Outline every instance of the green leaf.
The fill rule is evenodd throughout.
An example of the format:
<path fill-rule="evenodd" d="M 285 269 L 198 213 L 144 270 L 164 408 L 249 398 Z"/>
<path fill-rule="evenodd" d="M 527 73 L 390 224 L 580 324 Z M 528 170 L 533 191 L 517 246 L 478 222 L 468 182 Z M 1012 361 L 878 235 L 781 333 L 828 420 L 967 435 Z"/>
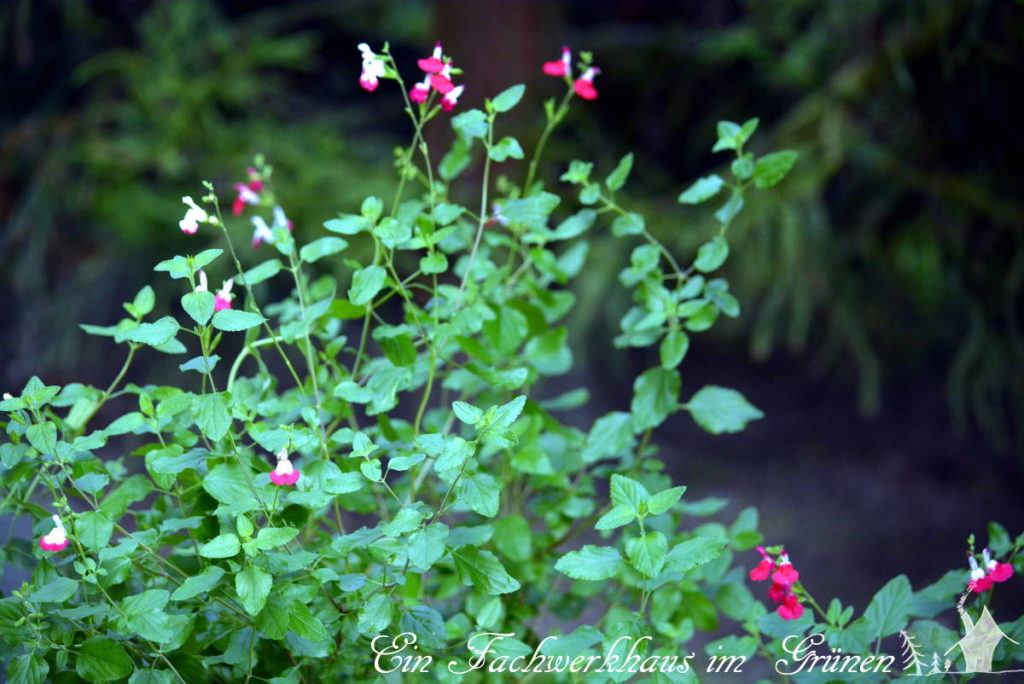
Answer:
<path fill-rule="evenodd" d="M 664 565 L 668 549 L 667 541 L 663 533 L 659 531 L 653 531 L 643 536 L 629 539 L 626 543 L 626 551 L 631 563 L 635 569 L 645 576 L 652 578 L 658 575 Z"/>
<path fill-rule="evenodd" d="M 264 570 L 253 565 L 248 565 L 235 575 L 235 588 L 243 607 L 250 615 L 255 616 L 263 609 L 270 592 L 273 582 L 272 576 Z"/>
<path fill-rule="evenodd" d="M 185 580 L 170 596 L 171 600 L 181 601 L 191 599 L 200 594 L 209 592 L 217 586 L 225 574 L 225 570 L 217 566 L 210 565 L 199 574 Z"/>
<path fill-rule="evenodd" d="M 369 227 L 369 223 L 364 217 L 355 215 L 347 215 L 340 218 L 332 219 L 324 222 L 323 227 L 330 231 L 346 235 L 355 235 L 365 230 Z"/>
<path fill-rule="evenodd" d="M 28 427 L 26 431 L 26 436 L 30 444 L 42 454 L 52 455 L 56 452 L 57 438 L 57 429 L 55 424 L 49 421 L 38 424 L 33 424 Z"/>
<path fill-rule="evenodd" d="M 678 371 L 657 367 L 644 372 L 634 382 L 634 394 L 631 404 L 634 429 L 640 431 L 658 426 L 673 412 L 677 409 L 681 380 Z"/>
<path fill-rule="evenodd" d="M 452 551 L 452 555 L 458 572 L 463 584 L 474 586 L 484 594 L 493 595 L 510 593 L 520 588 L 520 583 L 508 574 L 501 562 L 490 551 L 482 551 L 474 547 L 468 546 Z"/>
<path fill-rule="evenodd" d="M 392 618 L 393 605 L 389 595 L 384 593 L 378 593 L 369 599 L 359 612 L 357 625 L 360 633 L 370 635 L 380 634 L 388 627 Z"/>
<path fill-rule="evenodd" d="M 370 303 L 383 287 L 386 280 L 386 271 L 382 266 L 372 265 L 359 270 L 353 275 L 352 284 L 348 291 L 348 297 L 352 304 L 359 306 L 363 306 Z"/>
<path fill-rule="evenodd" d="M 250 287 L 263 282 L 277 275 L 283 268 L 282 262 L 278 259 L 274 258 L 266 261 L 245 272 L 240 279 L 240 284 L 250 286 Z"/>
<path fill-rule="evenodd" d="M 613 503 L 618 506 L 627 506 L 636 515 L 641 515 L 641 504 L 647 502 L 650 497 L 649 493 L 641 483 L 629 477 L 613 473 L 610 480 L 610 497 Z"/>
<path fill-rule="evenodd" d="M 110 518 L 101 512 L 91 511 L 78 515 L 75 520 L 75 531 L 79 539 L 86 548 L 93 551 L 98 551 L 106 547 L 113 532 L 113 523 Z"/>
<path fill-rule="evenodd" d="M 633 522 L 637 516 L 632 506 L 624 504 L 620 504 L 615 506 L 607 513 L 600 518 L 595 525 L 595 529 L 600 530 L 608 530 L 615 529 Z"/>
<path fill-rule="evenodd" d="M 723 179 L 715 173 L 708 176 L 700 178 L 678 196 L 678 202 L 685 204 L 698 204 L 710 199 L 719 193 L 724 184 Z"/>
<path fill-rule="evenodd" d="M 465 402 L 459 401 L 455 401 L 452 405 L 453 410 L 457 418 L 464 423 L 470 425 L 476 425 L 482 418 L 483 414 L 482 410 Z"/>
<path fill-rule="evenodd" d="M 192 411 L 195 422 L 204 435 L 212 441 L 217 442 L 226 435 L 231 424 L 231 420 L 226 399 L 223 395 L 218 393 L 201 395 L 196 396 L 193 401 Z"/>
<path fill-rule="evenodd" d="M 49 672 L 49 666 L 47 662 L 33 652 L 18 657 L 12 660 L 7 670 L 7 680 L 9 684 L 43 684 Z"/>
<path fill-rule="evenodd" d="M 238 554 L 241 549 L 240 542 L 237 536 L 233 533 L 229 533 L 220 535 L 203 545 L 200 549 L 200 556 L 208 558 L 225 558 L 232 557 Z"/>
<path fill-rule="evenodd" d="M 401 632 L 413 632 L 417 637 L 417 641 L 427 648 L 434 649 L 444 648 L 447 637 L 443 617 L 435 610 L 427 606 L 419 605 L 405 610 L 400 619 L 399 626 Z"/>
<path fill-rule="evenodd" d="M 481 138 L 487 134 L 488 124 L 486 115 L 481 111 L 477 109 L 472 109 L 454 116 L 451 121 L 452 127 L 460 138 L 464 139 Z"/>
<path fill-rule="evenodd" d="M 676 328 L 672 328 L 662 341 L 659 348 L 659 355 L 662 367 L 666 369 L 674 369 L 679 365 L 687 353 L 689 345 L 689 338 L 686 333 Z"/>
<path fill-rule="evenodd" d="M 629 213 L 617 216 L 612 223 L 611 230 L 614 237 L 623 237 L 633 235 L 639 235 L 643 233 L 645 229 L 645 222 L 642 216 L 634 211 Z"/>
<path fill-rule="evenodd" d="M 446 181 L 450 181 L 458 177 L 468 166 L 471 160 L 470 151 L 471 147 L 470 143 L 467 139 L 459 137 L 454 140 L 450 149 L 443 157 L 438 167 L 439 174 L 442 179 Z"/>
<path fill-rule="evenodd" d="M 169 599 L 169 592 L 163 589 L 153 589 L 125 598 L 120 605 L 123 616 L 118 623 L 121 630 L 127 633 L 136 633 L 146 639 L 160 643 L 170 642 L 173 638 L 175 633 L 168 616 L 163 610 Z"/>
<path fill-rule="evenodd" d="M 588 465 L 608 457 L 623 456 L 631 450 L 634 439 L 631 415 L 625 412 L 612 412 L 596 420 L 587 435 L 582 454 L 583 459 Z"/>
<path fill-rule="evenodd" d="M 570 552 L 560 558 L 555 565 L 555 569 L 574 579 L 594 581 L 609 579 L 615 575 L 621 563 L 621 556 L 618 550 L 613 547 L 602 547 L 591 545 L 586 545 L 580 550 Z"/>
<path fill-rule="evenodd" d="M 89 682 L 95 683 L 113 681 L 127 677 L 132 673 L 133 667 L 132 661 L 121 645 L 112 639 L 105 637 L 95 636 L 86 641 L 77 648 L 78 653 L 75 664 L 75 670 L 79 676 Z"/>
<path fill-rule="evenodd" d="M 225 309 L 214 313 L 212 321 L 213 326 L 219 330 L 226 331 L 242 331 L 252 328 L 261 324 L 266 320 L 258 314 L 246 311 L 230 309 Z"/>
<path fill-rule="evenodd" d="M 668 489 L 651 496 L 648 502 L 648 512 L 652 515 L 658 515 L 667 511 L 678 502 L 685 491 L 687 487 L 681 486 Z"/>
<path fill-rule="evenodd" d="M 136 670 L 128 680 L 128 684 L 171 684 L 177 681 L 176 677 L 169 670 L 160 670 L 146 669 L 144 670 Z"/>
<path fill-rule="evenodd" d="M 151 346 L 160 346 L 172 340 L 180 327 L 177 322 L 172 316 L 166 316 L 152 323 L 142 323 L 136 328 L 127 332 L 124 337 L 129 341 L 147 344 Z"/>
<path fill-rule="evenodd" d="M 703 429 L 712 434 L 733 433 L 742 431 L 750 421 L 762 418 L 764 414 L 750 403 L 736 390 L 710 385 L 699 390 L 684 406 L 691 414 L 694 419 Z"/>
<path fill-rule="evenodd" d="M 717 125 L 717 132 L 718 138 L 712 150 L 714 152 L 731 149 L 735 150 L 741 145 L 740 138 L 742 131 L 740 125 L 730 121 L 720 121 Z"/>
<path fill-rule="evenodd" d="M 478 473 L 471 476 L 463 476 L 458 483 L 456 501 L 464 504 L 477 513 L 486 517 L 493 517 L 498 514 L 500 503 L 500 486 L 490 474 Z"/>
<path fill-rule="evenodd" d="M 729 254 L 729 248 L 728 243 L 725 238 L 719 235 L 702 245 L 698 250 L 698 254 L 694 264 L 695 268 L 699 271 L 704 272 L 710 272 L 719 268 L 726 260 Z"/>
<path fill-rule="evenodd" d="M 530 559 L 532 552 L 532 534 L 528 521 L 520 515 L 505 515 L 494 522 L 494 535 L 493 539 L 495 546 L 505 557 L 514 562 L 525 562 Z"/>
<path fill-rule="evenodd" d="M 678 544 L 666 555 L 666 569 L 677 572 L 684 573 L 711 561 L 718 557 L 728 543 L 726 539 L 717 537 L 697 537 Z"/>
<path fill-rule="evenodd" d="M 322 622 L 312 614 L 308 606 L 303 602 L 295 601 L 292 605 L 290 613 L 289 626 L 298 636 L 313 642 L 318 642 L 327 640 L 330 636 Z"/>
<path fill-rule="evenodd" d="M 362 201 L 360 214 L 371 223 L 379 220 L 383 212 L 383 200 L 374 196 L 368 196 Z"/>
<path fill-rule="evenodd" d="M 624 185 L 632 169 L 634 157 L 633 153 L 629 153 L 622 157 L 617 166 L 607 178 L 605 182 L 606 186 L 612 191 L 617 191 Z"/>
<path fill-rule="evenodd" d="M 396 514 L 392 520 L 383 525 L 381 531 L 385 536 L 396 537 L 413 531 L 418 528 L 420 522 L 424 516 L 419 510 L 411 508 L 403 508 Z"/>
<path fill-rule="evenodd" d="M 435 252 L 421 258 L 419 264 L 420 269 L 423 273 L 428 275 L 433 274 L 438 274 L 446 272 L 449 265 L 447 257 L 443 252 Z"/>
<path fill-rule="evenodd" d="M 798 152 L 790 150 L 786 150 L 764 155 L 756 161 L 753 173 L 753 178 L 755 186 L 760 189 L 770 188 L 779 183 L 790 171 L 798 157 Z"/>
<path fill-rule="evenodd" d="M 506 112 L 510 110 L 518 104 L 522 98 L 526 87 L 522 84 L 518 84 L 510 87 L 495 97 L 492 102 L 493 109 L 497 112 Z"/>
<path fill-rule="evenodd" d="M 495 409 L 490 422 L 491 429 L 509 429 L 521 414 L 525 405 L 526 399 L 526 395 L 520 395 L 505 404 L 500 406 Z"/>
<path fill-rule="evenodd" d="M 78 582 L 72 579 L 65 577 L 58 577 L 34 592 L 29 596 L 29 600 L 36 603 L 60 603 L 72 597 L 76 591 L 78 586 Z"/>
<path fill-rule="evenodd" d="M 257 547 L 263 550 L 268 550 L 288 543 L 297 536 L 299 530 L 291 527 L 262 527 L 256 537 L 256 543 Z"/>
<path fill-rule="evenodd" d="M 348 246 L 348 242 L 342 238 L 327 236 L 316 240 L 302 247 L 300 251 L 300 258 L 307 263 L 313 263 L 322 258 L 342 251 Z"/>
<path fill-rule="evenodd" d="M 193 292 L 183 295 L 181 299 L 182 307 L 193 320 L 200 325 L 207 325 L 214 312 L 216 299 L 214 295 L 207 291 L 202 291 L 198 292 Z"/>
<path fill-rule="evenodd" d="M 146 285 L 136 295 L 132 303 L 133 313 L 139 317 L 143 317 L 151 313 L 155 305 L 155 294 L 152 286 Z"/>
<path fill-rule="evenodd" d="M 488 151 L 488 155 L 493 161 L 502 162 L 509 158 L 520 159 L 524 159 L 524 152 L 519 142 L 514 138 L 510 136 L 506 136 L 490 147 Z"/>
<path fill-rule="evenodd" d="M 913 596 L 912 588 L 908 578 L 904 575 L 899 575 L 891 580 L 881 589 L 876 593 L 865 611 L 864 616 L 870 632 L 874 638 L 883 638 L 893 634 L 905 628 L 908 622 L 910 607 Z"/>
<path fill-rule="evenodd" d="M 426 571 L 446 553 L 444 542 L 449 536 L 449 529 L 443 523 L 433 523 L 414 533 L 409 537 L 408 548 L 408 555 L 411 565 L 420 571 Z"/>
<path fill-rule="evenodd" d="M 727 201 L 715 212 L 714 216 L 722 225 L 728 225 L 742 209 L 744 205 L 744 201 L 742 193 L 735 189 Z"/>

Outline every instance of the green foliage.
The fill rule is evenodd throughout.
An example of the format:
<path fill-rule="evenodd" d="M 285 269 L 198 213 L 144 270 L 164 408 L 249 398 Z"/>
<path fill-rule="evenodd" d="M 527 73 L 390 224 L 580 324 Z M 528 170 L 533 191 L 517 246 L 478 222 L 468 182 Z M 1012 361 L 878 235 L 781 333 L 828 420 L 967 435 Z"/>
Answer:
<path fill-rule="evenodd" d="M 23 589 L 0 601 L 0 634 L 12 654 L 7 676 L 25 682 L 72 670 L 85 681 L 324 681 L 375 677 L 368 648 L 377 635 L 411 632 L 423 653 L 468 655 L 460 642 L 478 628 L 519 634 L 501 648 L 526 654 L 538 640 L 524 626 L 550 614 L 578 622 L 589 604 L 604 612 L 595 626 L 581 626 L 556 649 L 608 647 L 623 633 L 648 629 L 661 641 L 654 653 L 674 653 L 700 630 L 714 631 L 728 618 L 743 635 L 727 642 L 743 652 L 778 650 L 784 627 L 767 621 L 747 587 L 737 554 L 761 542 L 756 509 L 743 510 L 731 525 L 696 519 L 715 511 L 714 503 L 686 501 L 654 457 L 655 431 L 682 409 L 711 434 L 740 431 L 763 414 L 735 390 L 709 385 L 681 402 L 689 337 L 740 311 L 725 279 L 712 276 L 730 257 L 729 228 L 750 192 L 779 183 L 796 159 L 789 155 L 744 156 L 758 121 L 720 125 L 715 148 L 735 151 L 734 182 L 703 180 L 682 195 L 684 204 L 713 200 L 728 184 L 728 195 L 714 213 L 718 223 L 686 266 L 647 229 L 643 216 L 616 199 L 634 164 L 628 154 L 599 182 L 593 163 L 573 162 L 563 179 L 579 188 L 579 203 L 537 183 L 491 182 L 492 165 L 527 157 L 517 140 L 494 135 L 523 94 L 521 85 L 449 120 L 457 141 L 436 170 L 427 149 L 418 157 L 424 126 L 442 112 L 437 103 L 407 110 L 415 129 L 413 144 L 398 156 L 399 183 L 390 202 L 371 196 L 321 224 L 330 233 L 305 242 L 280 226 L 273 240 L 280 257 L 243 266 L 233 246 L 165 259 L 155 269 L 176 294 L 162 300 L 146 287 L 124 306 L 130 316 L 114 326 L 86 329 L 127 347 L 126 362 L 108 388 L 46 386 L 36 378 L 3 403 L 3 514 L 44 520 L 57 511 L 66 524 L 69 544 L 62 552 L 26 551 L 25 540 L 12 540 L 3 551 L 33 569 Z M 631 297 L 616 345 L 650 350 L 630 396 L 584 431 L 564 413 L 585 403 L 586 391 L 563 392 L 550 379 L 571 371 L 575 338 L 566 320 L 577 299 L 567 286 L 587 266 L 588 235 L 608 231 L 623 245 L 620 281 Z M 907 626 L 913 594 L 904 577 L 881 590 L 844 644 L 853 653 Z M 124 382 L 137 354 L 191 352 L 174 382 L 142 386 Z M 482 149 L 481 214 L 454 201 L 448 181 L 466 156 Z M 231 308 L 214 313 L 207 293 L 194 291 L 200 267 L 240 285 Z M 221 216 L 215 187 L 206 183 L 204 201 L 228 241 L 234 221 Z M 839 630 L 851 615 L 816 615 L 815 631 Z M 290 462 L 300 474 L 295 485 L 273 485 Z M 259 158 L 254 164 L 272 199 L 271 168 Z M 120 408 L 122 415 L 97 429 L 91 418 Z M 1009 553 L 1009 537 L 993 529 L 994 545 Z M 542 140 L 566 115 L 552 110 Z M 385 49 L 390 79 L 400 71 Z M 342 274 L 313 271 L 331 264 Z"/>

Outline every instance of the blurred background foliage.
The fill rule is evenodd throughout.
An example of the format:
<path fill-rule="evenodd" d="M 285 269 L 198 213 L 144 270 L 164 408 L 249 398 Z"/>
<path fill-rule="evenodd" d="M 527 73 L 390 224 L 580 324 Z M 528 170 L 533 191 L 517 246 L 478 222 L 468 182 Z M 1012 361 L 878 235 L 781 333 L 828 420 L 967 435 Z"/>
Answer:
<path fill-rule="evenodd" d="M 660 438 L 677 477 L 759 506 L 780 534 L 832 540 L 824 549 L 803 548 L 807 565 L 828 568 L 830 547 L 847 543 L 891 559 L 876 570 L 881 578 L 911 568 L 930 552 L 941 569 L 961 552 L 962 539 L 992 517 L 1022 527 L 1019 499 L 1024 435 L 1024 338 L 1021 324 L 1024 265 L 1021 148 L 1024 5 L 1010 0 L 718 0 L 714 2 L 474 0 L 208 2 L 201 0 L 9 1 L 0 5 L 0 262 L 0 388 L 18 387 L 35 372 L 51 383 L 109 383 L 115 346 L 80 332 L 75 323 L 113 324 L 140 285 L 154 280 L 163 301 L 177 301 L 173 283 L 153 278 L 152 265 L 170 255 L 207 246 L 177 230 L 182 194 L 200 195 L 199 179 L 211 179 L 225 199 L 256 152 L 274 163 L 277 193 L 303 240 L 316 234 L 324 220 L 391 186 L 395 145 L 407 144 L 410 131 L 390 83 L 371 95 L 359 89 L 357 42 L 390 43 L 400 62 L 411 66 L 439 37 L 465 70 L 467 107 L 515 82 L 527 82 L 527 100 L 510 119 L 528 152 L 539 130 L 541 101 L 560 89 L 538 69 L 564 43 L 594 52 L 602 71 L 597 102 L 578 104 L 551 144 L 545 179 L 553 184 L 573 157 L 593 158 L 605 173 L 629 150 L 637 161 L 621 202 L 645 213 L 660 239 L 689 254 L 712 230 L 707 213 L 675 203 L 679 190 L 725 161 L 709 151 L 717 120 L 761 117 L 753 152 L 788 147 L 801 151 L 794 173 L 730 229 L 734 248 L 726 273 L 745 311 L 693 345 L 683 383 L 716 382 L 740 388 L 769 414 L 746 434 L 712 441 L 681 426 Z M 575 309 L 580 380 L 597 389 L 593 412 L 621 408 L 635 374 L 655 362 L 611 347 L 626 300 L 615 279 L 624 264 L 618 242 L 597 228 Z M 146 358 L 133 380 L 172 376 L 177 359 Z M 444 125 L 428 132 L 437 160 L 451 138 Z M 825 593 L 849 589 L 849 572 L 823 581 Z M 889 525 L 895 514 L 914 520 L 912 531 Z M 518 182 L 525 169 L 510 163 L 502 169 Z M 240 222 L 233 226 L 245 246 L 251 229 Z M 243 261 L 266 258 L 243 247 Z M 803 510 L 821 514 L 813 526 Z"/>

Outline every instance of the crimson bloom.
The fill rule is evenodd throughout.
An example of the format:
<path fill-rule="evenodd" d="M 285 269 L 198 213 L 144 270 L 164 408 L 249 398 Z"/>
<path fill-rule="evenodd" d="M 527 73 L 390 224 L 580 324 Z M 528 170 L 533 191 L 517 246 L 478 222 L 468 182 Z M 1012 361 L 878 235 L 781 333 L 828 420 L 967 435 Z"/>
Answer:
<path fill-rule="evenodd" d="M 588 100 L 595 100 L 598 96 L 598 92 L 593 84 L 594 79 L 601 71 L 596 67 L 589 67 L 579 78 L 574 81 L 573 87 L 577 95 L 583 99 Z"/>
<path fill-rule="evenodd" d="M 550 76 L 563 77 L 570 74 L 571 70 L 571 52 L 568 46 L 562 46 L 561 59 L 543 63 L 543 73 Z"/>
<path fill-rule="evenodd" d="M 431 57 L 419 59 L 417 63 L 420 69 L 429 74 L 438 73 L 442 71 L 445 65 L 442 59 L 443 53 L 441 42 L 437 42 L 433 50 Z"/>

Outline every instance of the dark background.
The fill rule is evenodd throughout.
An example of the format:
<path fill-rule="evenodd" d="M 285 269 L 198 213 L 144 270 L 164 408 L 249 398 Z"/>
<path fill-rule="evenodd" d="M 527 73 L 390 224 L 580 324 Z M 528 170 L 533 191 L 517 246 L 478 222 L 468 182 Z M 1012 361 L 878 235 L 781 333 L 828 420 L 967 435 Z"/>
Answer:
<path fill-rule="evenodd" d="M 756 504 L 769 542 L 787 545 L 812 592 L 861 605 L 890 576 L 906 572 L 917 587 L 964 563 L 965 538 L 996 518 L 1016 534 L 1023 529 L 1024 393 L 1022 146 L 1024 5 L 1007 0 L 847 1 L 588 2 L 450 0 L 399 2 L 8 1 L 0 9 L 0 388 L 18 388 L 34 373 L 55 384 L 83 381 L 106 386 L 121 360 L 111 342 L 82 334 L 75 323 L 114 324 L 141 285 L 157 280 L 160 302 L 178 297 L 150 271 L 158 260 L 199 246 L 178 231 L 182 194 L 200 195 L 199 179 L 213 179 L 225 197 L 254 152 L 264 152 L 274 164 L 277 190 L 302 240 L 318 235 L 321 222 L 391 183 L 392 149 L 411 135 L 391 83 L 371 96 L 358 88 L 358 42 L 390 43 L 408 75 L 438 37 L 465 70 L 467 107 L 515 82 L 526 82 L 528 96 L 507 125 L 532 150 L 543 99 L 558 94 L 558 83 L 539 74 L 540 61 L 557 58 L 560 44 L 593 51 L 601 68 L 599 100 L 578 105 L 551 145 L 545 176 L 552 183 L 574 156 L 592 159 L 605 171 L 630 149 L 637 158 L 626 201 L 648 213 L 648 225 L 679 254 L 689 254 L 712 230 L 708 213 L 675 204 L 678 191 L 726 160 L 710 153 L 716 120 L 761 117 L 754 152 L 790 147 L 802 153 L 794 172 L 769 198 L 755 200 L 730 232 L 734 255 L 724 270 L 743 306 L 742 316 L 696 338 L 683 368 L 684 396 L 709 382 L 738 388 L 767 414 L 742 435 L 711 438 L 681 414 L 656 435 L 665 460 L 692 497 L 728 496 L 738 508 Z M 591 417 L 628 407 L 632 378 L 654 360 L 610 348 L 627 297 L 613 280 L 624 264 L 618 243 L 598 229 L 575 309 L 577 373 L 559 391 L 583 382 L 592 389 Z M 129 379 L 138 382 L 175 379 L 178 361 L 146 353 Z M 1005 619 L 1022 592 L 1004 592 Z M 443 151 L 449 133 L 435 129 L 430 141 Z"/>

